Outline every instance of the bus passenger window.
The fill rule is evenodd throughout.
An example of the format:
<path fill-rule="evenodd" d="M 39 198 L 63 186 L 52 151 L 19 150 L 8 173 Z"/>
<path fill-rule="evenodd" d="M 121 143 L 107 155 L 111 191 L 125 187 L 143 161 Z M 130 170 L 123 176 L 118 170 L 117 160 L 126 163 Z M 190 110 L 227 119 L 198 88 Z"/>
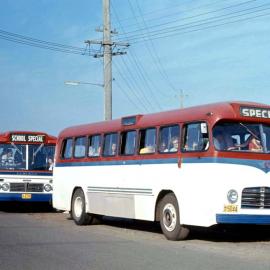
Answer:
<path fill-rule="evenodd" d="M 72 149 L 73 139 L 71 138 L 67 139 L 66 138 L 63 142 L 62 149 L 62 158 L 67 159 L 71 158 L 72 156 Z"/>
<path fill-rule="evenodd" d="M 94 135 L 89 137 L 89 141 L 88 156 L 91 157 L 96 157 L 100 156 L 101 148 L 101 135 Z"/>
<path fill-rule="evenodd" d="M 121 152 L 120 150 L 121 155 L 131 155 L 135 154 L 136 140 L 136 131 L 132 130 L 134 131 L 130 131 L 124 132 L 121 134 Z"/>
<path fill-rule="evenodd" d="M 117 150 L 118 134 L 116 133 L 112 133 L 110 134 L 106 134 L 104 137 L 104 142 L 103 155 L 106 156 L 115 156 L 117 154 Z"/>
<path fill-rule="evenodd" d="M 80 138 L 76 138 L 75 141 L 74 157 L 77 158 L 85 157 L 86 151 L 86 137 L 78 137 Z"/>
<path fill-rule="evenodd" d="M 187 124 L 185 127 L 185 134 L 184 138 L 183 151 L 204 151 L 208 149 L 209 145 L 209 137 L 208 133 L 207 124 L 203 122 L 199 122 L 201 123 L 197 123 Z"/>
<path fill-rule="evenodd" d="M 141 130 L 140 133 L 140 142 L 139 153 L 142 154 L 150 154 L 155 153 L 156 147 L 156 128 L 148 128 L 150 129 Z"/>
<path fill-rule="evenodd" d="M 175 126 L 169 126 L 160 128 L 159 137 L 159 145 L 158 149 L 160 153 L 171 153 L 176 152 L 178 151 L 179 139 L 179 126 L 177 125 L 173 125 Z"/>

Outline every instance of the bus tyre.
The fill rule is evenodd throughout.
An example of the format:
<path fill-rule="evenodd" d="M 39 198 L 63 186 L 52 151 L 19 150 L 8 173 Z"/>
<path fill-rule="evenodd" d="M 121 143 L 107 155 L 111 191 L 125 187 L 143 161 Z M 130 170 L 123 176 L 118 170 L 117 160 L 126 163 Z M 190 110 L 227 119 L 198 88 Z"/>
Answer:
<path fill-rule="evenodd" d="M 178 204 L 177 200 L 174 194 L 172 193 L 168 193 L 170 194 L 165 195 L 161 201 L 160 210 L 160 223 L 162 231 L 165 236 L 168 240 L 181 240 L 185 239 L 188 235 L 190 231 L 186 228 L 180 225 L 179 207 Z"/>
<path fill-rule="evenodd" d="M 84 193 L 82 189 L 76 189 L 73 195 L 72 200 L 72 208 L 71 215 L 73 219 L 77 225 L 86 225 L 91 223 L 91 219 L 92 219 L 91 215 L 87 213 L 86 212 L 85 198 Z"/>

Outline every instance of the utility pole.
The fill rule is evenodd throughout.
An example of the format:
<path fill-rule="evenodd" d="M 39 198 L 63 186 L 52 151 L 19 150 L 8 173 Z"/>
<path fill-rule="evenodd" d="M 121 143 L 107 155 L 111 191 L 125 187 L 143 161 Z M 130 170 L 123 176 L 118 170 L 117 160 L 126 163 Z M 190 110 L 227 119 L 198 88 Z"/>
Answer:
<path fill-rule="evenodd" d="M 111 31 L 110 14 L 110 0 L 103 0 L 103 29 L 95 29 L 99 32 L 103 32 L 103 41 L 88 40 L 84 42 L 90 46 L 93 44 L 100 44 L 103 48 L 103 53 L 94 55 L 95 58 L 103 57 L 103 63 L 104 85 L 104 120 L 112 120 L 112 56 L 127 54 L 123 51 L 112 52 L 112 46 L 116 47 L 117 46 L 121 46 L 128 47 L 129 45 L 128 43 L 114 42 L 111 41 L 111 34 L 118 34 L 114 31 Z"/>
<path fill-rule="evenodd" d="M 181 88 L 179 96 L 177 95 L 174 97 L 179 97 L 180 99 L 180 107 L 181 109 L 184 108 L 184 100 L 187 96 L 188 98 L 188 95 L 184 94 L 184 92 Z"/>
<path fill-rule="evenodd" d="M 104 57 L 104 97 L 105 107 L 104 112 L 105 120 L 111 120 L 112 118 L 112 54 L 111 35 L 110 14 L 110 0 L 103 0 L 103 16 L 104 14 L 103 23 L 103 35 Z"/>

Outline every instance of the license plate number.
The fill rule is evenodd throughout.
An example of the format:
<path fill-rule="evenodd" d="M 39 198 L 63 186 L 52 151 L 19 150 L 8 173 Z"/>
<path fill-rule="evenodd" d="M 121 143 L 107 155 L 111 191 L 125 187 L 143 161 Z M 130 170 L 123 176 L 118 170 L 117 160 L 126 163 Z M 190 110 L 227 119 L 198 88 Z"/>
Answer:
<path fill-rule="evenodd" d="M 31 194 L 22 194 L 21 198 L 22 196 L 22 199 L 31 199 L 32 198 Z"/>

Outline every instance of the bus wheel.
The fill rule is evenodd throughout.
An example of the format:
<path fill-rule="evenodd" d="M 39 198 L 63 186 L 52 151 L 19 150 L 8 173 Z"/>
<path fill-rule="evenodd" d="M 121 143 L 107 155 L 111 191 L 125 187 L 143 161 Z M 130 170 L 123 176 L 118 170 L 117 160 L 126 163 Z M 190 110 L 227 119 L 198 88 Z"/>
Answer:
<path fill-rule="evenodd" d="M 82 189 L 76 189 L 73 195 L 72 200 L 72 208 L 71 215 L 73 219 L 77 225 L 86 225 L 91 223 L 91 215 L 86 213 L 85 210 L 85 198 L 84 193 Z"/>
<path fill-rule="evenodd" d="M 161 200 L 160 211 L 160 223 L 162 231 L 165 236 L 168 240 L 181 240 L 185 239 L 188 235 L 189 231 L 188 229 L 180 225 L 179 209 L 177 200 L 174 194 L 172 193 L 168 193 L 170 194 L 165 195 L 163 199 Z"/>

